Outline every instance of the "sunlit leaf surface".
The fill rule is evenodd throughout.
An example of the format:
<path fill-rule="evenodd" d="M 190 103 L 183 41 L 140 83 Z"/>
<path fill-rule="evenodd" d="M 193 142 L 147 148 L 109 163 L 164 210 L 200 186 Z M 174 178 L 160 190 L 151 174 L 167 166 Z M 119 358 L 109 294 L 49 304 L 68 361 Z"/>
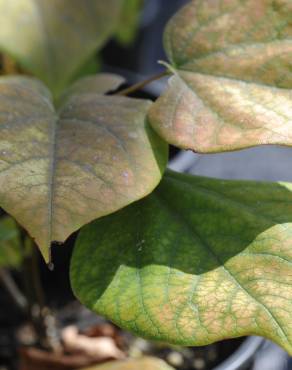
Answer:
<path fill-rule="evenodd" d="M 292 145 L 292 16 L 292 0 L 193 0 L 175 15 L 168 25 L 165 32 L 165 46 L 174 74 L 165 93 L 152 108 L 150 116 L 151 122 L 156 131 L 167 141 L 182 148 L 202 152 L 215 152 L 233 150 L 263 144 L 275 144 Z"/>
<path fill-rule="evenodd" d="M 151 102 L 147 101 L 122 97 L 100 95 L 107 90 L 115 88 L 121 81 L 121 77 L 109 75 L 102 75 L 83 80 L 72 87 L 71 96 L 66 96 L 65 102 L 58 112 L 54 108 L 48 90 L 36 80 L 22 77 L 4 77 L 0 79 L 0 206 L 17 219 L 29 232 L 40 247 L 45 259 L 49 260 L 49 248 L 52 241 L 62 242 L 73 232 L 89 221 L 115 211 L 151 192 L 160 180 L 167 158 L 167 147 L 148 125 L 145 117 Z"/>
<path fill-rule="evenodd" d="M 292 185 L 287 183 L 270 183 L 216 180 L 168 172 L 157 189 L 148 197 L 112 215 L 96 221 L 85 227 L 80 233 L 73 255 L 71 269 L 71 279 L 75 295 L 93 311 L 105 316 L 120 326 L 146 338 L 183 345 L 204 345 L 227 338 L 249 335 L 261 335 L 274 341 L 292 354 Z"/>
<path fill-rule="evenodd" d="M 44 81 L 56 94 L 60 93 L 78 69 L 97 49 L 101 47 L 110 35 L 114 32 L 119 19 L 123 0 L 107 0 L 106 4 L 103 0 L 15 0 L 0 0 L 0 49 L 14 56 L 21 64 L 25 68 Z"/>

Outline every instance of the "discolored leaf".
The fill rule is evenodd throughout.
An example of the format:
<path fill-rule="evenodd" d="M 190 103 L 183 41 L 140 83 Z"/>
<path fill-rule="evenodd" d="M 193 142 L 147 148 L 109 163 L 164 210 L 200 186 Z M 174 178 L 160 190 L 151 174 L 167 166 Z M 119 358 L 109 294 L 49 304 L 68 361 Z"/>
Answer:
<path fill-rule="evenodd" d="M 171 343 L 183 345 L 204 345 L 223 339 L 248 335 L 261 335 L 274 341 L 292 354 L 292 184 L 217 180 L 168 172 L 157 189 L 148 197 L 112 215 L 94 222 L 84 228 L 79 235 L 74 251 L 71 264 L 71 280 L 74 292 L 84 304 L 94 311 L 105 316 L 123 328 L 145 337 Z"/>
<path fill-rule="evenodd" d="M 163 361 L 159 359 L 152 357 L 143 357 L 145 358 L 137 359 L 131 359 L 123 361 L 114 361 L 106 363 L 102 365 L 94 366 L 89 368 L 83 369 L 79 369 L 82 370 L 139 370 L 137 369 L 146 370 L 171 370 L 172 368 Z"/>
<path fill-rule="evenodd" d="M 292 24 L 291 20 L 292 8 L 292 0 L 209 0 L 203 1 L 193 0 L 174 16 L 165 30 L 165 47 L 172 65 L 170 68 L 174 74 L 165 93 L 151 109 L 150 120 L 156 131 L 168 142 L 183 148 L 201 152 L 214 152 L 234 150 L 261 144 L 275 144 L 292 145 Z"/>
<path fill-rule="evenodd" d="M 53 90 L 56 95 L 62 91 L 71 78 L 96 50 L 101 47 L 109 36 L 114 32 L 119 20 L 123 0 L 108 0 L 105 5 L 104 0 L 85 0 L 81 2 L 77 0 L 52 0 L 48 1 L 38 0 L 0 0 L 0 49 L 14 56 L 21 64 L 25 68 L 41 79 Z"/>
<path fill-rule="evenodd" d="M 151 103 L 147 101 L 122 97 L 101 95 L 105 90 L 116 87 L 121 81 L 120 77 L 99 75 L 90 80 L 86 79 L 71 88 L 71 97 L 66 97 L 64 104 L 57 113 L 52 104 L 48 90 L 36 80 L 22 77 L 4 77 L 0 79 L 0 205 L 23 225 L 36 240 L 46 260 L 49 258 L 49 248 L 52 241 L 64 241 L 71 233 L 92 220 L 115 211 L 151 192 L 159 181 L 167 160 L 167 148 L 147 124 L 145 116 Z M 87 86 L 86 93 L 83 86 Z"/>
<path fill-rule="evenodd" d="M 11 217 L 7 216 L 3 216 L 0 220 L 0 267 L 11 267 L 16 268 L 20 267 L 22 260 L 23 251 L 21 251 L 19 240 L 19 232 L 17 226 L 15 222 Z"/>

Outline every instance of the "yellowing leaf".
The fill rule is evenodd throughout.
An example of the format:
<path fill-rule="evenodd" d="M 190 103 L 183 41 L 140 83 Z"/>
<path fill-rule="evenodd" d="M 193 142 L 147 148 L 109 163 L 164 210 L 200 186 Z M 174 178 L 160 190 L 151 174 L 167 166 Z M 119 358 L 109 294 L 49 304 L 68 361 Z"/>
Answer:
<path fill-rule="evenodd" d="M 55 93 L 59 94 L 79 68 L 97 49 L 101 47 L 109 36 L 114 32 L 120 15 L 123 0 L 108 0 L 105 4 L 104 0 L 51 0 L 47 1 L 39 0 L 0 0 L 0 49 L 12 55 L 25 67 L 46 83 Z"/>
<path fill-rule="evenodd" d="M 105 316 L 120 326 L 141 336 L 165 342 L 191 346 L 205 345 L 222 339 L 250 335 L 261 335 L 274 341 L 292 354 L 292 184 L 217 180 L 168 172 L 156 190 L 148 197 L 114 214 L 94 222 L 84 228 L 79 235 L 74 251 L 71 264 L 71 281 L 76 296 L 93 311 Z"/>
<path fill-rule="evenodd" d="M 183 148 L 201 152 L 215 152 L 233 150 L 261 144 L 275 144 L 292 145 L 292 24 L 291 20 L 292 8 L 292 0 L 212 0 L 200 1 L 194 0 L 182 9 L 170 22 L 165 33 L 165 47 L 175 75 L 170 81 L 169 88 L 151 109 L 150 120 L 156 131 L 168 142 Z"/>
<path fill-rule="evenodd" d="M 94 366 L 89 368 L 79 369 L 82 370 L 171 370 L 173 369 L 163 361 L 159 359 L 152 357 L 145 357 L 140 359 L 130 359 L 123 361 L 114 361 L 106 363 L 102 365 Z"/>
<path fill-rule="evenodd" d="M 147 101 L 113 96 L 103 96 L 104 89 L 115 88 L 121 81 L 120 77 L 108 76 L 110 83 L 105 83 L 105 76 L 92 77 L 92 82 L 86 79 L 72 89 L 72 96 L 66 98 L 66 103 L 56 112 L 47 89 L 38 81 L 22 77 L 4 77 L 0 79 L 0 205 L 26 228 L 40 247 L 45 259 L 49 260 L 49 250 L 51 242 L 56 241 L 62 242 L 74 231 L 94 219 L 115 211 L 151 192 L 159 181 L 167 160 L 167 148 L 147 124 L 145 116 L 151 103 Z M 87 92 L 83 91 L 84 86 L 91 86 Z"/>

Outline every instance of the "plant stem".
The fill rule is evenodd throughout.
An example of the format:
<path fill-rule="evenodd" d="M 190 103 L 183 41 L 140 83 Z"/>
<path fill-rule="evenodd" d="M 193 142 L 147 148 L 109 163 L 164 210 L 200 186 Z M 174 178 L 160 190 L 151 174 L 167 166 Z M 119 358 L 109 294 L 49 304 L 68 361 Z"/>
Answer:
<path fill-rule="evenodd" d="M 26 244 L 27 236 L 25 230 L 19 225 L 18 224 L 20 238 L 19 236 L 19 242 L 21 247 L 22 253 L 22 272 L 24 288 L 25 293 L 28 303 L 29 309 L 29 313 L 31 316 L 31 311 L 34 304 L 34 299 L 31 284 L 30 263 L 30 257 L 26 250 L 27 246 Z M 31 245 L 30 248 L 32 247 Z"/>
<path fill-rule="evenodd" d="M 11 275 L 11 274 L 7 269 L 3 268 L 1 269 L 0 270 L 0 279 L 4 287 L 5 287 L 16 304 L 23 312 L 27 312 L 28 308 L 28 301 L 19 289 Z"/>
<path fill-rule="evenodd" d="M 19 225 L 20 235 L 20 243 L 23 253 L 23 276 L 24 286 L 28 302 L 28 307 L 27 312 L 36 333 L 38 341 L 42 348 L 47 349 L 51 349 L 50 343 L 50 339 L 47 332 L 46 317 L 48 311 L 45 305 L 45 297 L 41 283 L 39 267 L 39 262 L 37 252 L 37 248 L 29 237 L 24 229 Z M 27 251 L 29 248 L 29 254 Z"/>
<path fill-rule="evenodd" d="M 45 308 L 46 304 L 45 300 L 45 296 L 41 282 L 39 264 L 38 254 L 38 250 L 36 245 L 32 245 L 31 267 L 31 273 L 33 286 L 36 300 L 41 310 Z"/>
<path fill-rule="evenodd" d="M 113 95 L 121 96 L 125 96 L 135 92 L 138 90 L 140 90 L 147 85 L 154 81 L 161 79 L 161 78 L 166 76 L 170 74 L 169 73 L 168 71 L 164 71 L 151 77 L 143 81 L 137 83 L 129 87 L 114 94 Z"/>
<path fill-rule="evenodd" d="M 32 282 L 35 299 L 37 303 L 39 311 L 35 318 L 38 331 L 40 335 L 40 341 L 43 347 L 48 350 L 55 352 L 60 352 L 62 349 L 60 338 L 57 327 L 57 321 L 55 316 L 51 309 L 47 305 L 46 300 L 46 296 L 41 281 L 38 246 L 32 242 L 32 252 L 30 268 Z"/>

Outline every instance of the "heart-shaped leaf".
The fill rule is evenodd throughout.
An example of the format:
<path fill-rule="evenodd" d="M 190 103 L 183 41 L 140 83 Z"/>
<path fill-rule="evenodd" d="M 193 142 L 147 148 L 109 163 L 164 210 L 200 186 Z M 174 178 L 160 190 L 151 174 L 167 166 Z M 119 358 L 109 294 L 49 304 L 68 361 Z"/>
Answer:
<path fill-rule="evenodd" d="M 71 97 L 66 96 L 66 102 L 57 113 L 52 104 L 48 90 L 36 80 L 20 77 L 6 77 L 0 79 L 0 205 L 23 225 L 36 240 L 46 260 L 49 258 L 49 248 L 52 241 L 63 241 L 74 231 L 94 219 L 110 213 L 148 194 L 159 182 L 167 160 L 167 147 L 148 125 L 145 117 L 151 102 L 142 100 L 113 96 L 104 96 L 100 94 L 111 87 L 115 89 L 120 83 L 122 78 L 109 75 L 86 79 L 74 86 L 71 91 Z"/>
<path fill-rule="evenodd" d="M 168 172 L 157 189 L 148 197 L 112 215 L 94 222 L 81 231 L 74 250 L 71 266 L 71 281 L 75 293 L 84 304 L 94 311 L 105 316 L 120 326 L 144 337 L 182 345 L 205 345 L 221 339 L 256 334 L 272 339 L 292 354 L 292 184 L 216 180 Z"/>
<path fill-rule="evenodd" d="M 263 144 L 275 144 L 292 145 L 292 24 L 291 20 L 292 8 L 292 0 L 207 0 L 203 1 L 193 0 L 178 13 L 168 24 L 165 34 L 165 47 L 175 76 L 170 80 L 169 88 L 151 109 L 150 120 L 156 131 L 168 142 L 183 148 L 201 152 L 213 152 L 233 150 Z"/>
<path fill-rule="evenodd" d="M 102 365 L 94 366 L 89 368 L 81 369 L 79 370 L 140 370 L 138 369 L 145 370 L 172 370 L 172 368 L 163 361 L 157 358 L 151 357 L 146 357 L 139 359 L 130 359 L 123 361 L 114 361 L 106 363 Z"/>
<path fill-rule="evenodd" d="M 104 0 L 51 0 L 47 1 L 39 0 L 0 0 L 0 49 L 14 56 L 23 66 L 45 82 L 55 94 L 59 94 L 79 68 L 97 49 L 101 47 L 109 36 L 114 32 L 119 19 L 123 0 L 108 0 L 105 4 Z"/>

